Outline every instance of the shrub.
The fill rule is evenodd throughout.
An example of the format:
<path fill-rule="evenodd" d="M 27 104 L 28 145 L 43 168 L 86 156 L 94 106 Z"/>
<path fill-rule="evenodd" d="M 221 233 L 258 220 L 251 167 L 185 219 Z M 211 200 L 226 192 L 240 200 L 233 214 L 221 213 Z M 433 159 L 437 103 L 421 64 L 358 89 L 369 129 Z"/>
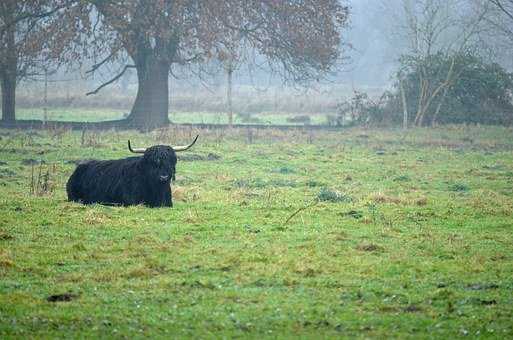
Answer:
<path fill-rule="evenodd" d="M 465 53 L 454 55 L 446 55 L 439 53 L 422 59 L 406 56 L 401 59 L 401 67 L 405 74 L 404 81 L 408 112 L 412 117 L 417 111 L 419 99 L 421 95 L 420 81 L 421 77 L 427 80 L 427 93 L 434 93 L 436 87 L 443 84 L 452 65 L 454 77 L 447 87 L 446 93 L 442 90 L 437 93 L 425 114 L 423 125 L 441 123 L 441 124 L 458 123 L 513 124 L 513 107 L 511 94 L 513 93 L 513 74 L 508 72 L 496 63 L 488 63 L 480 57 L 469 53 Z M 402 121 L 402 105 L 400 101 L 400 94 L 399 85 L 396 81 L 394 95 L 389 105 L 396 110 L 395 121 Z"/>
<path fill-rule="evenodd" d="M 496 63 L 488 63 L 481 57 L 468 53 L 449 55 L 439 53 L 428 57 L 404 56 L 400 59 L 400 72 L 403 83 L 410 125 L 412 125 L 419 110 L 419 101 L 423 102 L 425 109 L 424 113 L 416 125 L 453 124 L 492 124 L 509 125 L 513 124 L 513 75 Z M 342 121 L 345 116 L 353 123 L 361 125 L 373 125 L 377 126 L 400 125 L 403 119 L 403 107 L 399 80 L 397 80 L 390 91 L 386 91 L 378 100 L 372 100 L 366 93 L 355 91 L 351 99 L 339 104 L 339 117 L 337 123 Z M 450 80 L 444 87 L 450 68 L 453 75 Z M 429 101 L 430 96 L 434 97 Z"/>
<path fill-rule="evenodd" d="M 469 191 L 469 187 L 467 185 L 460 183 L 457 183 L 450 185 L 449 189 L 452 191 L 459 192 L 464 192 Z"/>
<path fill-rule="evenodd" d="M 320 191 L 317 196 L 317 199 L 322 202 L 331 202 L 335 203 L 340 202 L 352 202 L 352 198 L 349 195 L 323 187 Z"/>
<path fill-rule="evenodd" d="M 338 104 L 337 109 L 337 116 L 330 119 L 328 119 L 328 125 L 338 126 L 345 125 L 366 125 L 370 124 L 375 125 L 388 125 L 394 121 L 395 110 L 390 110 L 390 104 L 393 103 L 393 99 L 394 95 L 390 92 L 386 91 L 376 100 L 371 99 L 367 93 L 355 90 L 351 98 Z"/>

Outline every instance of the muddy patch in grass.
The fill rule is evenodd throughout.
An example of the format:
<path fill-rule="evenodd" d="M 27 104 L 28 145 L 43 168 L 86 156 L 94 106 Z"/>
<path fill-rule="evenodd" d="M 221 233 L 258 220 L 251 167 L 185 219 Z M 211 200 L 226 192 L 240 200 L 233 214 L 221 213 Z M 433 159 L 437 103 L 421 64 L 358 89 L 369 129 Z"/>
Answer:
<path fill-rule="evenodd" d="M 412 304 L 407 306 L 402 310 L 407 313 L 411 313 L 422 312 L 422 308 L 414 304 Z"/>
<path fill-rule="evenodd" d="M 461 305 L 465 305 L 484 306 L 491 306 L 499 304 L 497 303 L 499 302 L 495 299 L 479 298 L 471 297 L 473 298 L 467 298 L 459 301 L 460 306 Z"/>
<path fill-rule="evenodd" d="M 475 283 L 467 286 L 467 289 L 470 290 L 483 290 L 498 289 L 499 287 L 499 285 L 494 283 Z"/>
<path fill-rule="evenodd" d="M 462 183 L 455 183 L 449 185 L 449 190 L 455 192 L 467 192 L 471 189 L 468 186 Z"/>
<path fill-rule="evenodd" d="M 64 293 L 62 294 L 57 294 L 48 296 L 46 299 L 49 302 L 69 302 L 79 297 L 78 296 L 77 294 L 68 293 Z"/>
<path fill-rule="evenodd" d="M 359 245 L 355 248 L 358 250 L 368 252 L 380 252 L 384 250 L 383 247 L 380 246 L 375 244 L 369 243 L 364 243 Z"/>

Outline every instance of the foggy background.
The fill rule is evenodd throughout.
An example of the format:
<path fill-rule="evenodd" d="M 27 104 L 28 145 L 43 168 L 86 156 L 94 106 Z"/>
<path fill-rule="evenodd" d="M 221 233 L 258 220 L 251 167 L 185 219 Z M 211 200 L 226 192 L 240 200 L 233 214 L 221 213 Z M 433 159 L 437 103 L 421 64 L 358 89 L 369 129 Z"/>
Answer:
<path fill-rule="evenodd" d="M 409 46 L 404 28 L 404 0 L 350 0 L 350 25 L 342 35 L 344 57 L 337 68 L 337 73 L 329 75 L 325 80 L 306 86 L 282 83 L 281 79 L 271 74 L 266 69 L 242 64 L 233 73 L 233 108 L 235 113 L 245 114 L 268 112 L 285 113 L 305 113 L 310 114 L 335 112 L 339 103 L 350 98 L 354 91 L 363 91 L 376 98 L 392 85 L 400 56 L 408 51 Z M 41 77 L 24 80 L 17 89 L 17 107 L 23 108 L 60 107 L 109 108 L 129 111 L 135 98 L 137 87 L 136 70 L 130 70 L 117 82 L 101 90 L 98 94 L 90 96 L 84 95 L 118 73 L 119 69 L 112 65 L 86 77 L 85 72 L 92 65 L 86 62 L 78 69 L 59 69 L 45 78 Z M 226 75 L 218 65 L 211 65 L 212 74 L 203 74 L 199 76 L 173 66 L 173 72 L 177 78 L 170 75 L 170 112 L 205 112 L 222 113 L 226 111 Z M 507 40 L 495 32 L 488 34 L 482 33 L 482 53 L 487 55 L 488 60 L 497 62 L 508 71 L 513 70 L 513 60 Z M 463 16 L 466 11 L 471 12 L 476 1 L 456 1 L 459 14 Z"/>

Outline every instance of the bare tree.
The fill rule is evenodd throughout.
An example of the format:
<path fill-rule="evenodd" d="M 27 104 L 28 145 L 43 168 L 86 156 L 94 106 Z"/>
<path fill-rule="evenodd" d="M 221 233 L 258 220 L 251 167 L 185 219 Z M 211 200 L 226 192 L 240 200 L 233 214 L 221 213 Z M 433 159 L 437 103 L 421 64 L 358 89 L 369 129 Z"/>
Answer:
<path fill-rule="evenodd" d="M 513 20 L 513 0 L 488 0 L 490 3 L 496 7 L 504 14 L 512 20 Z"/>
<path fill-rule="evenodd" d="M 486 3 L 494 8 L 487 17 L 487 22 L 491 28 L 491 32 L 486 36 L 487 40 L 495 41 L 500 40 L 498 43 L 508 50 L 512 49 L 508 47 L 513 39 L 513 0 L 486 0 L 484 3 L 476 0 L 478 6 L 486 6 Z M 511 54 L 507 56 L 511 59 Z"/>
<path fill-rule="evenodd" d="M 425 115 L 431 108 L 436 99 L 438 103 L 431 117 L 431 125 L 435 124 L 448 89 L 458 78 L 461 71 L 455 68 L 456 57 L 474 47 L 483 21 L 488 10 L 486 6 L 482 7 L 477 12 L 471 11 L 464 1 L 426 0 L 402 0 L 402 13 L 396 20 L 400 23 L 399 30 L 408 42 L 408 51 L 402 59 L 402 64 L 408 68 L 413 69 L 419 74 L 418 82 L 419 95 L 413 125 L 420 126 L 425 124 Z M 437 73 L 443 72 L 443 77 L 432 77 L 433 70 L 429 68 L 434 65 L 429 61 L 436 56 L 442 56 L 449 63 L 438 70 L 433 71 Z M 404 70 L 399 73 L 403 74 Z"/>

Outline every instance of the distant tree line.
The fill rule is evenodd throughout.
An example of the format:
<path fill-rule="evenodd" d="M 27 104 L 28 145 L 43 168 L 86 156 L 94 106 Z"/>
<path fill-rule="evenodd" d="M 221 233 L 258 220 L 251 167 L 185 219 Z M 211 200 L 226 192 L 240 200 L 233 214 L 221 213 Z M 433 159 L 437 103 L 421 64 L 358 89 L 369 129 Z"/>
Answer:
<path fill-rule="evenodd" d="M 71 70 L 87 66 L 86 76 L 91 77 L 107 68 L 112 77 L 86 94 L 93 95 L 120 79 L 130 68 L 136 71 L 138 87 L 134 103 L 126 119 L 119 121 L 120 125 L 154 127 L 168 124 L 169 100 L 169 77 L 177 67 L 193 74 L 208 72 L 206 65 L 217 65 L 226 72 L 228 85 L 233 73 L 241 64 L 259 65 L 264 63 L 284 80 L 294 83 L 306 83 L 317 80 L 337 70 L 343 47 L 351 42 L 341 40 L 341 33 L 347 27 L 349 10 L 345 3 L 337 0 L 308 0 L 296 2 L 262 0 L 258 1 L 118 0 L 2 0 L 0 4 L 0 81 L 2 97 L 2 121 L 15 121 L 16 86 L 21 82 L 60 69 Z M 354 123 L 399 124 L 406 126 L 425 126 L 448 123 L 511 124 L 511 74 L 493 61 L 498 47 L 489 42 L 501 40 L 508 49 L 513 41 L 513 0 L 398 0 L 394 2 L 383 1 L 382 10 L 391 9 L 390 24 L 396 40 L 404 44 L 392 82 L 392 88 L 376 100 L 361 92 L 340 106 L 341 117 Z M 231 114 L 231 85 L 227 87 L 228 110 Z M 332 121 L 341 125 L 341 118 Z"/>

